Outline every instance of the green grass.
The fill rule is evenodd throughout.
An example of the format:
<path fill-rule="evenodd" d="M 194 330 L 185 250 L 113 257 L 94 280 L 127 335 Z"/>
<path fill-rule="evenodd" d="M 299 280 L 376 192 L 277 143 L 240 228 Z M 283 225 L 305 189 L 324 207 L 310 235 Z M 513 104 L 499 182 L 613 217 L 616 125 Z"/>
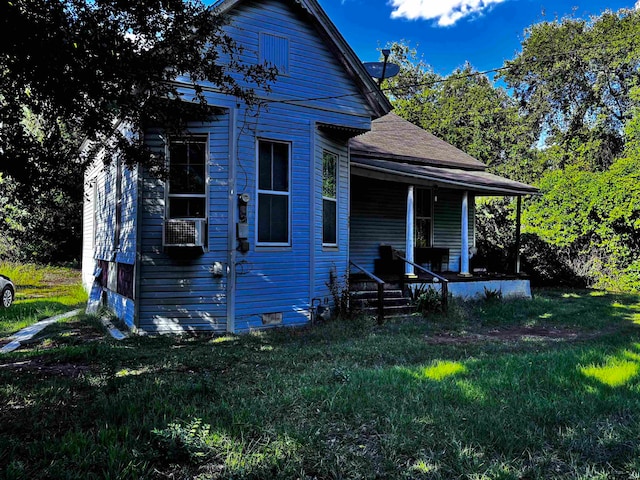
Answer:
<path fill-rule="evenodd" d="M 82 305 L 86 302 L 87 297 L 81 284 L 79 271 L 65 268 L 27 264 L 0 263 L 0 273 L 9 277 L 16 286 L 16 298 L 14 304 L 8 309 L 0 309 L 0 339 L 14 333 L 22 328 L 48 317 L 69 311 Z"/>
<path fill-rule="evenodd" d="M 134 337 L 120 343 L 100 337 L 100 330 L 91 318 L 71 319 L 50 331 L 51 338 L 27 350 L 0 357 L 0 478 L 251 478 L 532 479 L 563 478 L 577 479 L 636 478 L 640 477 L 640 297 L 591 291 L 539 291 L 531 301 L 454 304 L 448 317 L 397 319 L 379 327 L 372 321 L 335 322 L 304 330 L 280 330 L 245 336 Z M 528 328 L 553 329 L 564 334 L 549 338 L 527 334 Z M 520 336 L 499 336 L 500 332 L 525 332 Z"/>

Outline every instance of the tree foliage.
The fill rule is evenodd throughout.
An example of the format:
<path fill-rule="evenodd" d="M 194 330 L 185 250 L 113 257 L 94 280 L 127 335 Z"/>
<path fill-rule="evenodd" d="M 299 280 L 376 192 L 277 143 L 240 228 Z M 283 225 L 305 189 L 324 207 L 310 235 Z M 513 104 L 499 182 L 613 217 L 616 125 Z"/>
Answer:
<path fill-rule="evenodd" d="M 106 163 L 120 157 L 129 166 L 140 163 L 158 175 L 162 173 L 162 159 L 152 156 L 142 142 L 141 129 L 148 124 L 161 126 L 168 134 L 182 132 L 187 121 L 205 120 L 211 115 L 202 84 L 251 103 L 256 100 L 251 84 L 266 88 L 277 72 L 264 65 L 250 65 L 239 62 L 240 47 L 223 30 L 224 18 L 197 0 L 138 0 L 134 2 L 115 0 L 64 0 L 58 1 L 14 0 L 0 3 L 0 16 L 4 38 L 0 46 L 0 171 L 3 175 L 0 196 L 12 207 L 13 215 L 0 221 L 3 237 L 12 238 L 20 244 L 23 256 L 31 256 L 28 240 L 37 237 L 41 243 L 51 240 L 53 246 L 66 237 L 78 237 L 82 186 L 82 170 L 97 149 L 104 149 Z M 62 252 L 47 249 L 35 255 L 38 260 L 52 260 Z M 193 94 L 186 95 L 175 81 L 178 77 L 189 85 Z M 130 127 L 127 133 L 115 128 L 120 121 Z M 82 158 L 78 153 L 82 143 L 90 146 Z M 28 213 L 28 224 L 15 212 L 23 210 Z M 58 216 L 67 207 L 71 210 L 70 215 Z M 71 250 L 78 254 L 77 243 Z M 53 232 L 54 238 L 42 238 Z"/>
<path fill-rule="evenodd" d="M 616 13 L 608 12 L 588 20 L 571 19 L 532 26 L 523 44 L 523 52 L 512 62 L 508 62 L 505 78 L 513 88 L 525 111 L 539 126 L 547 147 L 540 153 L 546 168 L 539 182 L 542 197 L 531 201 L 524 213 L 525 230 L 550 247 L 576 275 L 589 283 L 610 288 L 640 291 L 640 120 L 638 83 L 640 78 L 640 11 L 622 10 Z"/>
<path fill-rule="evenodd" d="M 132 3 L 115 0 L 73 0 L 55 1 L 20 0 L 6 3 L 2 14 L 6 39 L 0 46 L 0 68 L 3 72 L 0 88 L 4 111 L 20 118 L 25 108 L 37 118 L 48 135 L 69 139 L 67 133 L 72 131 L 76 141 L 87 139 L 99 142 L 119 152 L 128 165 L 149 161 L 149 154 L 136 136 L 114 131 L 114 124 L 121 122 L 138 129 L 149 123 L 168 129 L 181 129 L 187 120 L 206 118 L 209 114 L 202 83 L 250 102 L 254 100 L 253 91 L 242 80 L 264 85 L 276 72 L 263 65 L 253 65 L 238 62 L 239 47 L 223 30 L 224 18 L 196 0 L 140 0 Z M 178 77 L 187 82 L 194 93 L 192 98 L 185 98 L 175 81 Z"/>
<path fill-rule="evenodd" d="M 640 11 L 621 10 L 586 19 L 565 19 L 537 24 L 528 29 L 519 54 L 505 65 L 500 75 L 510 90 L 501 89 L 467 64 L 444 78 L 426 78 L 421 88 L 406 89 L 407 95 L 401 96 L 403 78 L 391 85 L 397 111 L 407 119 L 425 128 L 486 163 L 494 172 L 539 186 L 542 195 L 524 201 L 523 222 L 523 261 L 526 269 L 539 282 L 576 283 L 640 291 Z M 495 268 L 507 268 L 513 265 L 514 205 L 507 199 L 493 199 L 477 203 L 477 247 Z M 404 68 L 424 69 L 424 65 L 401 63 Z M 393 51 L 411 52 L 401 48 Z"/>
<path fill-rule="evenodd" d="M 601 170 L 611 165 L 624 148 L 623 126 L 628 121 L 633 104 L 630 93 L 640 76 L 640 10 L 621 10 L 617 12 L 608 11 L 599 16 L 588 19 L 565 18 L 561 21 L 543 22 L 530 27 L 522 44 L 522 50 L 515 59 L 506 63 L 502 75 L 540 135 L 544 136 L 547 144 L 558 147 L 557 165 L 561 167 L 579 161 L 584 169 Z"/>
<path fill-rule="evenodd" d="M 395 43 L 390 46 L 392 53 L 390 60 L 402 66 L 399 76 L 385 82 L 384 87 L 390 92 L 396 112 L 404 118 L 425 129 L 487 164 L 493 171 L 524 180 L 534 174 L 536 154 L 531 148 L 537 139 L 526 118 L 520 114 L 518 103 L 502 88 L 496 86 L 486 75 L 480 74 L 469 63 L 458 69 L 446 78 L 436 75 L 424 61 L 417 58 L 417 53 L 406 44 Z"/>

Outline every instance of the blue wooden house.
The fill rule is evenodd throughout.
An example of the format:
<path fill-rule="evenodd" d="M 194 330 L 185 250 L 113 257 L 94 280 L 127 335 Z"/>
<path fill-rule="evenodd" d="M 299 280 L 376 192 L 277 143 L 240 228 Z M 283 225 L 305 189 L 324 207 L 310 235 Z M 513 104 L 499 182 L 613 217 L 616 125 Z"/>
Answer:
<path fill-rule="evenodd" d="M 243 62 L 275 64 L 280 74 L 269 92 L 257 92 L 268 105 L 256 111 L 203 84 L 207 100 L 217 113 L 211 123 L 190 125 L 188 136 L 166 139 L 158 128 L 145 131 L 147 145 L 166 154 L 170 175 L 165 182 L 152 177 L 142 169 L 129 170 L 114 162 L 106 169 L 100 157 L 87 172 L 84 210 L 83 277 L 87 289 L 96 284 L 109 307 L 132 328 L 147 332 L 181 332 L 185 331 L 242 332 L 279 325 L 303 325 L 310 321 L 314 305 L 331 303 L 330 282 L 340 282 L 348 276 L 350 257 L 373 269 L 381 242 L 412 253 L 415 230 L 430 235 L 424 246 L 446 245 L 450 253 L 444 270 L 464 271 L 467 246 L 461 240 L 461 223 L 455 221 L 453 211 L 466 211 L 471 225 L 465 237 L 472 239 L 473 209 L 462 210 L 476 191 L 515 195 L 530 194 L 531 188 L 498 177 L 481 180 L 485 166 L 468 157 L 468 165 L 438 163 L 464 154 L 452 148 L 429 163 L 426 152 L 410 154 L 388 139 L 390 122 L 400 122 L 405 139 L 423 131 L 388 115 L 392 106 L 315 0 L 222 0 L 216 6 L 230 19 L 226 29 L 243 48 Z M 475 171 L 473 182 L 430 175 L 423 168 L 445 169 L 451 165 L 459 170 L 446 175 Z M 419 205 L 431 205 L 430 212 L 409 210 L 415 194 Z M 411 143 L 419 151 L 422 132 Z M 486 183 L 503 182 L 498 189 Z"/>

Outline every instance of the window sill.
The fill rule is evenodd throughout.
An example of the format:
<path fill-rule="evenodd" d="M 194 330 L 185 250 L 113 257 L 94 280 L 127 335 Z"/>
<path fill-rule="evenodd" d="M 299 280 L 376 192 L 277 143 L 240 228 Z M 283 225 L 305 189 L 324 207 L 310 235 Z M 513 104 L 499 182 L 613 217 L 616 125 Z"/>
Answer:
<path fill-rule="evenodd" d="M 261 245 L 259 244 L 255 246 L 255 251 L 258 252 L 275 252 L 292 251 L 293 249 L 292 245 Z"/>

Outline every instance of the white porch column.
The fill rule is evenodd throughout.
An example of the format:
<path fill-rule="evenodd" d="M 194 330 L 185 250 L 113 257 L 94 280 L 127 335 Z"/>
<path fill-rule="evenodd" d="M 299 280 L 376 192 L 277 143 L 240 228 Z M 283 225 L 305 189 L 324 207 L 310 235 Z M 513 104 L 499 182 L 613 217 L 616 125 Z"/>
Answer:
<path fill-rule="evenodd" d="M 515 271 L 516 274 L 520 274 L 521 262 L 520 252 L 521 246 L 521 207 L 522 197 L 518 195 L 517 200 L 516 225 L 515 256 L 516 254 Z"/>
<path fill-rule="evenodd" d="M 406 259 L 414 263 L 414 185 L 409 185 L 407 194 L 406 237 Z M 405 276 L 415 278 L 415 273 L 413 265 L 405 262 Z"/>
<path fill-rule="evenodd" d="M 469 237 L 468 214 L 468 191 L 464 191 L 462 199 L 461 226 L 461 255 L 460 276 L 471 276 L 469 270 Z"/>

